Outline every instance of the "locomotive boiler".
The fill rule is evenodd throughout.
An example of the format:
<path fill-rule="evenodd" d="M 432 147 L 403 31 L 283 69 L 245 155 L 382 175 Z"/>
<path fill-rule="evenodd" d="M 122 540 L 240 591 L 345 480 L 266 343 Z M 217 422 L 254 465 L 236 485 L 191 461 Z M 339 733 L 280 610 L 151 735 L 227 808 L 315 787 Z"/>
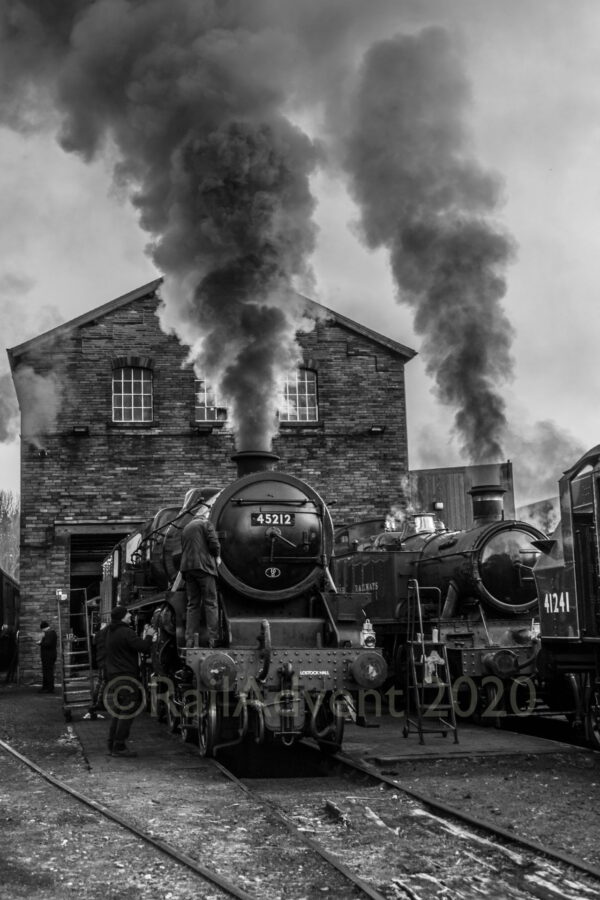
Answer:
<path fill-rule="evenodd" d="M 537 593 L 532 569 L 540 551 L 531 543 L 546 536 L 529 523 L 503 519 L 502 487 L 484 485 L 471 489 L 474 525 L 465 531 L 449 531 L 431 514 L 407 516 L 402 531 L 384 532 L 366 540 L 352 542 L 336 559 L 336 578 L 345 591 L 370 591 L 374 597 L 368 613 L 397 682 L 405 666 L 405 646 L 421 632 L 431 640 L 432 634 L 446 645 L 451 677 L 458 702 L 471 712 L 504 715 L 521 703 L 521 693 L 512 684 L 534 674 L 536 655 L 539 649 L 532 621 L 537 612 Z M 410 589 L 410 583 L 418 585 L 417 600 Z"/>
<path fill-rule="evenodd" d="M 150 619 L 157 629 L 149 681 L 153 706 L 188 740 L 197 741 L 202 755 L 213 755 L 219 748 L 251 739 L 260 744 L 276 740 L 289 746 L 305 735 L 314 738 L 325 753 L 341 747 L 345 718 L 354 712 L 359 691 L 378 687 L 386 678 L 386 664 L 365 624 L 364 606 L 368 599 L 361 593 L 338 590 L 332 577 L 333 527 L 330 513 L 316 490 L 298 478 L 271 468 L 278 457 L 266 452 L 237 452 L 238 479 L 221 490 L 213 487 L 189 491 L 182 507 L 173 506 L 160 510 L 144 528 L 120 542 L 105 563 L 101 595 L 104 617 L 116 601 L 136 611 L 140 624 Z M 195 638 L 194 647 L 184 647 L 186 594 L 179 569 L 182 527 L 200 511 L 214 526 L 220 539 L 222 561 L 219 572 L 220 639 L 216 648 L 209 648 L 203 630 Z"/>
<path fill-rule="evenodd" d="M 586 737 L 596 749 L 600 749 L 600 499 L 600 444 L 585 453 L 559 480 L 560 520 L 554 532 L 538 544 L 541 554 L 534 568 L 539 600 L 540 635 L 542 647 L 538 663 L 539 689 L 549 707 L 556 712 L 564 713 L 574 725 L 585 724 Z"/>

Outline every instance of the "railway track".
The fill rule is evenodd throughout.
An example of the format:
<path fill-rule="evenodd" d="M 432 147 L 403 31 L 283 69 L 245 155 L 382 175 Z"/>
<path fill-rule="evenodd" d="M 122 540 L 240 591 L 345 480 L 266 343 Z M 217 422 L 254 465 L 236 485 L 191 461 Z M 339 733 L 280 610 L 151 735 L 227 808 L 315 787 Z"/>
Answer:
<path fill-rule="evenodd" d="M 413 790 L 406 790 L 395 780 L 382 775 L 374 768 L 340 754 L 328 762 L 333 775 L 324 787 L 316 780 L 252 780 L 253 788 L 243 781 L 240 786 L 305 832 L 314 836 L 309 839 L 347 870 L 375 887 L 378 896 L 416 900 L 441 897 L 460 900 L 485 896 L 518 900 L 532 898 L 575 900 L 600 896 L 600 870 L 564 854 L 550 850 L 487 822 L 464 814 Z M 231 772 L 223 770 L 230 779 Z"/>
<path fill-rule="evenodd" d="M 181 745 L 181 753 L 200 767 L 202 778 L 186 778 L 185 793 L 195 815 L 187 814 L 186 828 L 180 829 L 181 797 L 175 789 L 161 803 L 160 817 L 147 820 L 137 809 L 112 800 L 109 804 L 59 779 L 2 740 L 0 748 L 55 787 L 131 833 L 221 891 L 222 895 L 244 898 L 299 898 L 313 896 L 320 889 L 330 897 L 348 900 L 367 896 L 374 900 L 448 898 L 510 897 L 516 900 L 534 898 L 565 900 L 600 897 L 600 870 L 461 813 L 412 790 L 405 790 L 398 781 L 342 755 L 321 764 L 327 766 L 327 778 L 242 780 L 221 762 L 197 759 L 192 746 Z M 220 817 L 212 821 L 202 811 L 211 804 L 210 794 L 220 798 Z M 199 860 L 209 858 L 219 861 L 206 866 Z M 252 858 L 259 874 L 252 877 Z"/>

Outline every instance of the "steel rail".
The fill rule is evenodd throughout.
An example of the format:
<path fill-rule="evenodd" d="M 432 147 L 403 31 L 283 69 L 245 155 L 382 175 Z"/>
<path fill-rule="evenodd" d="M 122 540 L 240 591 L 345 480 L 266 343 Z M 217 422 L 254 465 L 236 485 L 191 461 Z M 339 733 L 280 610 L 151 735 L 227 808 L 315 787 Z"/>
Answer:
<path fill-rule="evenodd" d="M 168 843 L 145 832 L 136 825 L 108 807 L 74 789 L 42 768 L 4 741 L 0 739 L 0 748 L 13 756 L 55 787 L 63 791 L 75 799 L 91 808 L 103 816 L 119 825 L 154 847 L 220 888 L 231 896 L 244 900 L 256 900 L 255 895 L 249 894 L 216 872 L 203 866 Z"/>
<path fill-rule="evenodd" d="M 546 848 L 534 840 L 521 836 L 488 821 L 474 816 L 424 794 L 411 788 L 405 787 L 400 782 L 382 774 L 374 767 L 354 760 L 340 752 L 330 759 L 332 764 L 336 762 L 341 763 L 345 766 L 373 778 L 376 782 L 384 784 L 407 795 L 444 816 L 460 820 L 471 826 L 503 839 L 510 843 L 529 850 L 556 862 L 566 865 L 600 880 L 600 868 L 589 864 L 569 854 L 558 850 Z"/>
<path fill-rule="evenodd" d="M 212 758 L 213 764 L 223 775 L 234 783 L 244 792 L 253 799 L 258 801 L 264 806 L 268 807 L 294 836 L 306 845 L 353 884 L 359 890 L 372 900 L 386 900 L 386 897 L 377 891 L 317 842 L 301 831 L 279 807 L 278 805 L 258 792 L 252 790 L 226 767 L 221 763 Z"/>

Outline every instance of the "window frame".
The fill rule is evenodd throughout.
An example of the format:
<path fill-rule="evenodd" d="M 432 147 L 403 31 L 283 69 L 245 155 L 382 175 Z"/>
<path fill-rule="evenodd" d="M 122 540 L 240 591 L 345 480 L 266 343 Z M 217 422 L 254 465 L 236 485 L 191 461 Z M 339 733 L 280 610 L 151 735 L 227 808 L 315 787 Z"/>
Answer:
<path fill-rule="evenodd" d="M 319 423 L 318 374 L 316 370 L 307 366 L 299 366 L 286 374 L 284 389 L 284 399 L 285 409 L 278 410 L 278 417 L 281 425 L 314 425 Z M 294 389 L 295 406 L 296 416 L 292 417 L 290 410 L 290 386 Z M 307 413 L 303 418 L 297 414 L 303 411 Z M 291 381 L 294 375 L 294 382 Z M 309 403 L 312 398 L 313 402 Z"/>
<path fill-rule="evenodd" d="M 154 421 L 154 373 L 151 361 L 145 358 L 131 357 L 113 359 L 112 369 L 111 392 L 111 421 L 113 425 L 133 427 L 153 425 Z"/>
<path fill-rule="evenodd" d="M 194 376 L 194 425 L 218 427 L 224 425 L 228 418 L 228 411 L 227 406 L 219 402 L 219 398 L 207 378 L 199 378 Z M 198 416 L 201 411 L 207 414 L 204 417 Z M 204 402 L 199 402 L 202 397 Z M 209 399 L 214 402 L 209 403 Z"/>

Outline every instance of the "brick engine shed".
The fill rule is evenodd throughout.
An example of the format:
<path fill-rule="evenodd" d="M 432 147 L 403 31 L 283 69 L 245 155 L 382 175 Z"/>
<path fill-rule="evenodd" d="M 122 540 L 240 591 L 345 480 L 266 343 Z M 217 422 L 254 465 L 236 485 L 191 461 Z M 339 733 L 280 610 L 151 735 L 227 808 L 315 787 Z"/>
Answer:
<path fill-rule="evenodd" d="M 229 457 L 238 449 L 224 409 L 211 398 L 210 387 L 198 379 L 187 359 L 187 348 L 161 330 L 156 313 L 160 303 L 160 278 L 7 351 L 21 409 L 21 633 L 37 638 L 41 618 L 57 623 L 57 590 L 67 594 L 72 614 L 98 594 L 102 561 L 114 544 L 162 507 L 182 502 L 188 488 L 209 484 L 219 487 L 236 478 L 236 467 Z M 407 502 L 408 466 L 404 367 L 416 352 L 312 301 L 307 302 L 317 321 L 312 331 L 297 335 L 304 357 L 299 372 L 290 374 L 290 406 L 271 448 L 281 458 L 276 467 L 310 482 L 329 505 L 336 525 L 381 515 Z M 33 640 L 22 642 L 20 679 L 27 683 L 40 678 L 39 649 Z"/>

